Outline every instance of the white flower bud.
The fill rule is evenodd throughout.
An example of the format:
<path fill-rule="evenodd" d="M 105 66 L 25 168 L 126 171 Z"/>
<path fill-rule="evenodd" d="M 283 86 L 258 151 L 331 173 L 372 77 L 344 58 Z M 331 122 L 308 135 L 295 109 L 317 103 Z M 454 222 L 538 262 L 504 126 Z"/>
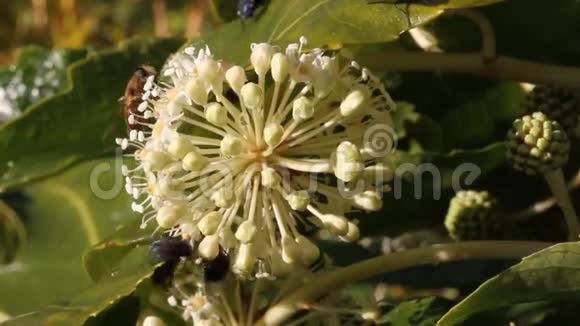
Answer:
<path fill-rule="evenodd" d="M 240 242 L 244 243 L 248 243 L 252 241 L 257 231 L 257 227 L 256 226 L 252 221 L 248 220 L 245 221 L 241 223 L 236 231 L 235 236 Z"/>
<path fill-rule="evenodd" d="M 223 227 L 222 227 L 219 233 L 220 242 L 225 249 L 230 249 L 235 247 L 237 243 L 237 241 L 230 227 L 226 226 L 225 226 Z"/>
<path fill-rule="evenodd" d="M 279 144 L 282 138 L 284 132 L 284 128 L 279 124 L 271 122 L 264 129 L 264 139 L 266 143 L 267 144 L 271 147 L 273 147 Z"/>
<path fill-rule="evenodd" d="M 198 248 L 198 252 L 201 257 L 208 260 L 213 260 L 218 256 L 220 248 L 219 247 L 219 240 L 217 235 L 211 235 L 205 237 L 199 244 Z"/>
<path fill-rule="evenodd" d="M 367 99 L 369 98 L 369 91 L 365 88 L 361 88 L 351 91 L 344 99 L 340 105 L 340 111 L 341 115 L 345 117 L 360 113 L 366 106 Z"/>
<path fill-rule="evenodd" d="M 220 70 L 220 66 L 217 61 L 207 58 L 197 64 L 197 71 L 200 78 L 208 82 L 213 85 L 220 81 L 221 77 Z"/>
<path fill-rule="evenodd" d="M 360 232 L 359 227 L 355 224 L 351 222 L 348 222 L 348 231 L 346 235 L 338 237 L 343 241 L 348 242 L 353 242 L 358 240 L 360 236 Z"/>
<path fill-rule="evenodd" d="M 364 169 L 364 165 L 362 162 L 362 158 L 358 149 L 355 145 L 349 142 L 344 141 L 339 144 L 336 151 L 336 160 L 334 170 L 335 176 L 339 179 L 348 182 L 356 179 L 361 173 Z"/>
<path fill-rule="evenodd" d="M 185 210 L 183 206 L 178 204 L 165 204 L 157 210 L 156 220 L 159 226 L 163 228 L 169 228 L 173 227 L 175 223 L 185 215 Z"/>
<path fill-rule="evenodd" d="M 306 209 L 310 202 L 310 197 L 309 193 L 305 190 L 302 190 L 298 191 L 294 191 L 287 196 L 286 199 L 288 203 L 293 210 L 302 211 Z"/>
<path fill-rule="evenodd" d="M 262 103 L 262 99 L 263 93 L 261 88 L 257 84 L 253 83 L 246 83 L 241 89 L 241 94 L 244 105 L 250 109 L 254 109 L 259 107 Z"/>
<path fill-rule="evenodd" d="M 273 56 L 275 52 L 275 48 L 269 44 L 265 43 L 261 43 L 259 44 L 252 44 L 252 52 L 250 58 L 250 60 L 254 69 L 258 75 L 263 75 L 269 70 L 271 61 Z"/>
<path fill-rule="evenodd" d="M 226 125 L 227 121 L 227 111 L 225 107 L 217 102 L 213 102 L 208 105 L 205 109 L 205 117 L 207 121 L 217 126 L 222 127 Z"/>
<path fill-rule="evenodd" d="M 146 101 L 142 102 L 138 105 L 137 110 L 138 112 L 142 112 L 146 111 L 149 105 L 150 104 Z"/>
<path fill-rule="evenodd" d="M 275 169 L 270 167 L 266 167 L 265 169 L 261 171 L 261 182 L 263 186 L 269 188 L 273 188 L 279 185 L 281 180 L 281 176 L 279 174 Z"/>
<path fill-rule="evenodd" d="M 222 219 L 222 215 L 218 212 L 216 211 L 212 211 L 207 214 L 199 221 L 197 225 L 202 234 L 206 236 L 214 234 L 216 232 L 219 225 Z"/>
<path fill-rule="evenodd" d="M 176 117 L 182 114 L 183 112 L 183 105 L 179 102 L 176 100 L 172 100 L 166 104 L 166 113 L 171 117 Z"/>
<path fill-rule="evenodd" d="M 181 230 L 182 234 L 198 242 L 201 238 L 201 233 L 199 229 L 196 224 L 189 222 L 185 223 L 181 223 L 179 227 L 180 231 Z"/>
<path fill-rule="evenodd" d="M 197 149 L 195 145 L 187 138 L 182 136 L 178 136 L 171 139 L 167 148 L 168 152 L 175 158 L 181 159 L 187 155 L 188 153 Z"/>
<path fill-rule="evenodd" d="M 289 264 L 298 263 L 302 260 L 302 252 L 300 246 L 296 242 L 291 236 L 283 236 L 281 241 L 282 247 L 282 257 L 283 261 Z"/>
<path fill-rule="evenodd" d="M 287 77 L 290 65 L 287 56 L 282 53 L 277 53 L 273 55 L 271 63 L 271 73 L 272 77 L 275 82 L 281 82 Z"/>
<path fill-rule="evenodd" d="M 379 211 L 382 207 L 382 199 L 378 192 L 369 190 L 356 194 L 353 198 L 353 203 L 357 206 L 367 211 Z"/>
<path fill-rule="evenodd" d="M 220 190 L 215 192 L 211 195 L 211 200 L 213 201 L 215 205 L 221 208 L 228 208 L 232 206 L 234 202 L 235 199 L 233 194 L 231 190 L 224 188 Z"/>
<path fill-rule="evenodd" d="M 377 164 L 372 166 L 366 167 L 363 173 L 363 177 L 372 180 L 377 184 L 383 183 L 392 180 L 394 175 L 392 169 L 382 164 Z"/>
<path fill-rule="evenodd" d="M 310 100 L 304 96 L 301 96 L 293 101 L 293 119 L 300 121 L 306 120 L 312 117 L 314 113 L 314 107 L 311 100 Z"/>
<path fill-rule="evenodd" d="M 244 69 L 240 66 L 233 66 L 227 70 L 225 74 L 225 78 L 228 83 L 233 90 L 237 93 L 240 93 L 242 87 L 245 83 L 247 80 L 246 75 Z"/>
<path fill-rule="evenodd" d="M 278 248 L 277 247 L 278 250 L 273 250 L 270 257 L 271 270 L 273 275 L 277 277 L 282 277 L 288 275 L 293 269 L 293 268 L 292 264 L 287 263 L 283 260 L 282 256 Z"/>
<path fill-rule="evenodd" d="M 256 257 L 254 253 L 254 244 L 250 243 L 251 244 L 242 244 L 239 249 L 237 253 L 235 261 L 232 269 L 236 274 L 241 275 L 248 275 L 252 273 L 254 264 L 256 260 Z"/>
<path fill-rule="evenodd" d="M 342 216 L 331 214 L 325 214 L 319 217 L 323 223 L 325 228 L 332 233 L 336 235 L 343 236 L 347 235 L 349 228 L 348 222 L 346 218 Z"/>
<path fill-rule="evenodd" d="M 184 170 L 189 171 L 199 171 L 204 168 L 208 161 L 208 159 L 197 151 L 198 150 L 193 150 L 185 155 L 182 161 L 182 166 Z"/>
<path fill-rule="evenodd" d="M 244 150 L 244 145 L 242 141 L 238 138 L 237 137 L 226 134 L 220 143 L 220 150 L 223 155 L 229 156 L 233 156 L 241 154 Z"/>
<path fill-rule="evenodd" d="M 188 97 L 194 102 L 199 105 L 204 105 L 207 103 L 208 95 L 208 91 L 205 84 L 201 79 L 197 78 L 192 78 L 185 84 L 185 92 Z"/>
<path fill-rule="evenodd" d="M 166 326 L 166 323 L 161 319 L 155 316 L 147 316 L 143 321 L 142 326 Z"/>
<path fill-rule="evenodd" d="M 132 142 L 133 141 L 137 140 L 138 135 L 138 131 L 134 129 L 129 132 L 129 138 Z"/>
<path fill-rule="evenodd" d="M 310 265 L 316 261 L 320 255 L 320 251 L 318 247 L 311 241 L 307 238 L 301 235 L 296 238 L 296 243 L 300 246 L 302 253 L 302 263 L 307 266 Z"/>
<path fill-rule="evenodd" d="M 162 170 L 171 160 L 171 159 L 167 153 L 159 151 L 144 151 L 142 157 L 143 162 L 148 170 L 155 172 Z"/>

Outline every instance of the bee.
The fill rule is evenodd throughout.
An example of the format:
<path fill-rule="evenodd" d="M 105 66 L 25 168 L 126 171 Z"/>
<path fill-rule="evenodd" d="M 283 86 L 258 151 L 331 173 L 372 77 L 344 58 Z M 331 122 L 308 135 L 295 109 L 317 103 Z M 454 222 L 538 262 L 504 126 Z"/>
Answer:
<path fill-rule="evenodd" d="M 229 257 L 225 251 L 220 248 L 220 252 L 216 258 L 212 260 L 204 260 L 202 263 L 204 267 L 203 268 L 204 282 L 219 282 L 225 279 L 228 274 L 230 267 L 230 261 Z"/>
<path fill-rule="evenodd" d="M 155 270 L 152 276 L 152 280 L 153 284 L 163 287 L 168 287 L 171 283 L 177 267 L 182 257 L 191 257 L 193 253 L 193 248 L 188 241 L 174 237 L 163 237 L 153 242 L 149 249 L 149 253 L 154 260 L 163 262 L 163 264 L 157 268 Z"/>
<path fill-rule="evenodd" d="M 262 0 L 239 0 L 238 3 L 238 9 L 237 13 L 240 18 L 243 19 L 248 19 L 254 17 L 257 11 L 260 7 L 262 2 Z"/>
<path fill-rule="evenodd" d="M 154 272 L 152 276 L 153 284 L 166 288 L 172 283 L 177 268 L 182 258 L 189 258 L 193 261 L 198 261 L 203 271 L 203 278 L 205 282 L 218 282 L 224 280 L 228 274 L 230 267 L 230 260 L 225 250 L 221 248 L 217 257 L 212 260 L 202 259 L 197 260 L 194 256 L 194 248 L 189 241 L 180 238 L 167 236 L 153 241 L 149 249 L 149 253 L 154 260 L 164 262 Z"/>
<path fill-rule="evenodd" d="M 124 95 L 121 99 L 122 103 L 122 111 L 128 130 L 139 129 L 139 125 L 135 123 L 130 123 L 129 118 L 131 114 L 138 114 L 137 107 L 143 102 L 142 97 L 144 90 L 143 90 L 148 77 L 156 74 L 155 70 L 152 66 L 146 65 L 140 65 L 137 69 L 127 83 L 125 90 Z"/>

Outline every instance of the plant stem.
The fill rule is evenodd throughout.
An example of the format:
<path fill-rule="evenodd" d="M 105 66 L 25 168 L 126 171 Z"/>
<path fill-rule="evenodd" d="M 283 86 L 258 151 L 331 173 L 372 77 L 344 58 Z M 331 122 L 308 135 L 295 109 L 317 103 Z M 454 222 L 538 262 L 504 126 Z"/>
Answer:
<path fill-rule="evenodd" d="M 479 28 L 482 40 L 482 47 L 481 54 L 485 60 L 492 60 L 496 55 L 496 44 L 495 33 L 492 25 L 490 21 L 483 15 L 479 12 L 475 10 L 469 9 L 461 9 L 459 10 L 448 11 L 450 15 L 454 15 L 452 14 L 463 16 L 467 18 L 473 22 Z"/>
<path fill-rule="evenodd" d="M 528 207 L 520 211 L 514 213 L 507 216 L 507 218 L 515 222 L 521 222 L 543 213 L 550 209 L 555 205 L 557 205 L 557 201 L 555 197 L 552 194 L 552 196 L 544 199 L 535 203 Z M 580 170 L 573 179 L 568 182 L 568 190 L 573 191 L 580 186 Z"/>
<path fill-rule="evenodd" d="M 565 87 L 580 89 L 580 68 L 546 64 L 504 56 L 498 56 L 491 58 L 486 58 L 479 53 L 432 53 L 405 51 L 389 51 L 375 54 L 362 54 L 358 60 L 363 65 L 372 70 L 381 71 L 433 71 L 470 74 L 485 77 L 526 82 L 537 84 L 554 84 Z"/>
<path fill-rule="evenodd" d="M 310 304 L 322 296 L 349 283 L 356 282 L 383 273 L 419 265 L 434 264 L 464 259 L 489 258 L 506 258 L 510 259 L 521 258 L 539 250 L 548 247 L 552 243 L 523 241 L 474 241 L 460 243 L 436 245 L 394 253 L 370 259 L 330 272 L 317 275 L 312 278 L 304 285 L 288 295 L 268 309 L 257 325 L 280 325 L 304 306 Z"/>
<path fill-rule="evenodd" d="M 573 205 L 570 199 L 569 193 L 565 183 L 563 174 L 561 168 L 544 174 L 544 176 L 558 204 L 562 209 L 568 228 L 568 237 L 569 241 L 577 241 L 580 234 L 580 224 Z"/>

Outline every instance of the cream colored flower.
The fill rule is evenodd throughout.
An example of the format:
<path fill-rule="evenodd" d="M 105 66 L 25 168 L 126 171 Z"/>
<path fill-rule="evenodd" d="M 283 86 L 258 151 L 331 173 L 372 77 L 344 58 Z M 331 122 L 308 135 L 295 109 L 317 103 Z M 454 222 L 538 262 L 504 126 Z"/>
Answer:
<path fill-rule="evenodd" d="M 234 270 L 239 274 L 265 276 L 280 275 L 291 271 L 293 266 L 310 265 L 320 255 L 317 246 L 301 234 L 300 226 L 306 222 L 327 230 L 346 241 L 358 239 L 358 227 L 345 217 L 345 213 L 356 208 L 368 211 L 380 209 L 382 193 L 376 187 L 387 181 L 385 167 L 377 163 L 383 159 L 365 140 L 365 130 L 378 124 L 391 125 L 389 110 L 395 106 L 380 82 L 365 69 L 337 54 L 327 54 L 321 49 L 302 52 L 304 40 L 290 46 L 284 51 L 265 43 L 252 45 L 250 60 L 253 70 L 246 70 L 240 66 L 230 66 L 214 58 L 208 48 L 198 49 L 188 48 L 171 59 L 157 84 L 147 82 L 139 115 L 131 118 L 146 131 L 132 131 L 129 138 L 117 140 L 121 147 L 137 147 L 133 155 L 138 165 L 131 170 L 125 166 L 127 191 L 135 198 L 133 210 L 143 213 L 143 225 L 155 220 L 160 227 L 179 233 L 187 233 L 194 228 L 199 241 L 198 254 L 210 259 L 222 248 L 232 256 Z M 154 123 L 144 123 L 145 118 L 153 118 Z"/>

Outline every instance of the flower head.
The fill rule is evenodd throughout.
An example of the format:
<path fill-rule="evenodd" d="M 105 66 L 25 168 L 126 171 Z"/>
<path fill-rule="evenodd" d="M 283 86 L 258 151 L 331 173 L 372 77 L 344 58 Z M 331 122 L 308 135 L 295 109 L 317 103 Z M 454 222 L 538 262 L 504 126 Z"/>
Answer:
<path fill-rule="evenodd" d="M 138 165 L 132 169 L 125 167 L 127 190 L 135 199 L 133 209 L 144 214 L 143 225 L 155 220 L 160 227 L 199 241 L 198 252 L 203 258 L 210 258 L 222 248 L 230 253 L 235 271 L 240 274 L 264 276 L 285 274 L 295 266 L 311 264 L 320 254 L 317 246 L 301 234 L 300 226 L 306 222 L 327 230 L 346 241 L 358 239 L 358 227 L 344 216 L 353 209 L 376 210 L 381 208 L 381 185 L 388 180 L 388 169 L 378 163 L 383 157 L 365 137 L 365 130 L 377 124 L 391 125 L 389 110 L 395 106 L 380 82 L 365 69 L 337 54 L 327 54 L 321 49 L 302 52 L 303 38 L 300 43 L 290 45 L 284 51 L 265 43 L 251 45 L 251 71 L 216 60 L 208 48 L 199 49 L 189 48 L 173 57 L 162 73 L 162 81 L 147 84 L 139 110 L 145 118 L 153 118 L 154 123 L 145 123 L 143 119 L 132 118 L 149 131 L 133 131 L 127 139 L 119 139 L 118 143 L 123 147 L 133 146 L 137 148 L 133 155 Z"/>

